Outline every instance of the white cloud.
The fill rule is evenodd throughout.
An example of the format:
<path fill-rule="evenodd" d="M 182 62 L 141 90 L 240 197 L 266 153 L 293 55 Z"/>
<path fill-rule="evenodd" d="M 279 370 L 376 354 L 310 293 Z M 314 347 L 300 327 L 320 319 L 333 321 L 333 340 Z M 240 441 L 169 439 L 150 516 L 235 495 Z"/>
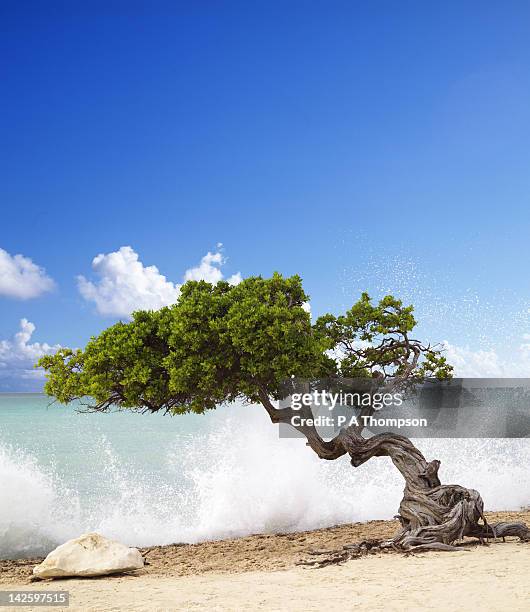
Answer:
<path fill-rule="evenodd" d="M 118 251 L 96 256 L 92 263 L 92 268 L 100 280 L 94 282 L 86 279 L 83 275 L 78 277 L 78 287 L 81 294 L 86 300 L 94 302 L 99 313 L 108 316 L 129 317 L 134 310 L 156 309 L 175 303 L 179 295 L 181 285 L 170 281 L 160 273 L 156 266 L 144 266 L 136 252 L 129 246 L 123 246 Z M 208 252 L 201 260 L 198 266 L 187 270 L 184 275 L 184 280 L 205 280 L 214 284 L 223 278 L 221 267 L 226 261 L 221 251 L 222 246 L 220 243 L 215 253 Z M 229 283 L 236 284 L 241 281 L 241 275 L 238 273 L 227 279 Z"/>
<path fill-rule="evenodd" d="M 203 256 L 199 265 L 186 271 L 184 277 L 185 281 L 192 280 L 204 280 L 213 284 L 218 282 L 223 279 L 223 274 L 220 268 L 226 261 L 226 259 L 220 250 L 213 253 L 209 252 Z M 239 272 L 226 279 L 230 284 L 235 285 L 239 284 L 243 278 Z M 223 244 L 219 244 L 218 246 L 219 250 Z"/>
<path fill-rule="evenodd" d="M 54 281 L 48 276 L 43 268 L 35 264 L 31 259 L 19 254 L 13 256 L 3 249 L 0 248 L 0 295 L 22 299 L 27 299 L 34 298 L 54 288 Z"/>
<path fill-rule="evenodd" d="M 149 309 L 157 309 L 165 305 L 174 303 L 178 298 L 180 287 L 169 281 L 161 274 L 156 266 L 144 266 L 141 262 L 137 253 L 129 246 L 123 246 L 118 251 L 107 254 L 99 254 L 93 259 L 92 268 L 101 279 L 95 283 L 88 280 L 83 276 L 78 276 L 78 287 L 81 294 L 86 300 L 95 302 L 97 310 L 101 315 L 116 316 L 129 316 L 134 310 Z"/>
<path fill-rule="evenodd" d="M 23 317 L 20 322 L 20 330 L 9 340 L 0 340 L 0 388 L 14 388 L 13 390 L 23 389 L 33 381 L 42 381 L 44 374 L 42 370 L 33 368 L 36 361 L 44 355 L 53 353 L 60 349 L 60 345 L 50 345 L 46 343 L 30 342 L 35 329 L 35 325 Z"/>
<path fill-rule="evenodd" d="M 495 349 L 483 350 L 473 350 L 467 347 L 460 347 L 445 341 L 443 345 L 445 355 L 448 361 L 454 368 L 454 376 L 467 378 L 480 377 L 489 378 L 530 377 L 530 346 L 528 342 L 522 343 L 510 358 L 502 358 Z M 523 340 L 530 341 L 530 334 L 524 334 Z"/>

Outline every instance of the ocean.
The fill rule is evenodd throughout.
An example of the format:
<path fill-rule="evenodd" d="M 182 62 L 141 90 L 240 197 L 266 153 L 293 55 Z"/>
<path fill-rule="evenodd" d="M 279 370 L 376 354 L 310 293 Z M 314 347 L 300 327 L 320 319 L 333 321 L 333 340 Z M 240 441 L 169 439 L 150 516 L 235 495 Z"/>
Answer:
<path fill-rule="evenodd" d="M 376 458 L 354 470 L 345 457 L 333 462 L 320 461 L 299 439 L 280 439 L 277 430 L 260 406 L 244 405 L 223 406 L 205 415 L 166 416 L 137 414 L 125 411 L 108 414 L 81 414 L 75 406 L 51 405 L 48 397 L 37 394 L 0 394 L 0 558 L 28 557 L 45 554 L 65 540 L 93 530 L 130 545 L 144 546 L 241 536 L 253 533 L 282 532 L 317 528 L 346 522 L 391 518 L 398 510 L 404 482 L 388 458 Z M 518 509 L 530 504 L 530 439 L 523 439 L 416 440 L 427 459 L 441 459 L 441 482 L 452 482 L 480 490 L 488 510 Z"/>

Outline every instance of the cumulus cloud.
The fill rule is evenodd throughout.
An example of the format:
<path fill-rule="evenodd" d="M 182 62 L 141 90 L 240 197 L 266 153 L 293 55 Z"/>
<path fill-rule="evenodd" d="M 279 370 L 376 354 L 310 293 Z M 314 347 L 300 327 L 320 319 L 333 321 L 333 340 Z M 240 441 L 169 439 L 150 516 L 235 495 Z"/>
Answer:
<path fill-rule="evenodd" d="M 144 266 L 136 252 L 129 246 L 123 246 L 118 251 L 107 254 L 99 254 L 93 259 L 92 268 L 100 280 L 92 283 L 83 276 L 78 276 L 78 287 L 81 294 L 86 300 L 95 302 L 97 310 L 101 315 L 116 316 L 129 316 L 134 310 L 149 309 L 156 309 L 175 302 L 179 294 L 179 286 L 167 280 L 165 276 L 161 274 L 156 266 Z"/>
<path fill-rule="evenodd" d="M 33 368 L 39 357 L 56 352 L 60 348 L 60 344 L 50 345 L 46 343 L 30 342 L 36 328 L 33 323 L 24 318 L 20 322 L 19 330 L 12 339 L 0 341 L 0 387 L 4 390 L 33 390 L 32 385 L 42 382 L 44 375 L 42 370 Z"/>
<path fill-rule="evenodd" d="M 0 248 L 0 295 L 22 299 L 28 299 L 37 297 L 42 294 L 53 289 L 54 285 L 54 281 L 48 276 L 43 268 L 37 265 L 29 258 L 19 254 L 11 255 L 6 251 Z"/>
<path fill-rule="evenodd" d="M 221 267 L 227 260 L 219 249 L 216 253 L 209 252 L 203 256 L 199 265 L 186 271 L 184 277 L 185 281 L 192 280 L 204 280 L 213 284 L 216 283 L 224 278 Z M 239 284 L 243 278 L 239 272 L 226 279 L 230 284 L 235 285 Z M 217 247 L 223 247 L 220 243 Z"/>
<path fill-rule="evenodd" d="M 523 335 L 523 341 L 509 358 L 501 357 L 495 349 L 481 350 L 474 350 L 467 347 L 462 347 L 451 344 L 447 341 L 443 343 L 444 353 L 448 361 L 454 368 L 454 375 L 458 377 L 467 378 L 481 377 L 488 378 L 530 377 L 530 334 Z"/>
<path fill-rule="evenodd" d="M 91 281 L 82 276 L 78 277 L 78 287 L 81 294 L 86 300 L 94 302 L 99 313 L 106 316 L 129 317 L 134 310 L 151 310 L 175 303 L 179 296 L 181 285 L 168 280 L 154 265 L 146 266 L 140 261 L 139 256 L 130 246 L 123 246 L 118 251 L 95 256 L 91 267 L 100 280 Z M 219 243 L 217 252 L 212 253 L 208 252 L 201 260 L 198 266 L 187 270 L 184 275 L 184 280 L 205 280 L 214 284 L 223 278 L 221 267 L 226 261 Z M 241 275 L 237 273 L 227 279 L 232 285 L 241 282 Z"/>

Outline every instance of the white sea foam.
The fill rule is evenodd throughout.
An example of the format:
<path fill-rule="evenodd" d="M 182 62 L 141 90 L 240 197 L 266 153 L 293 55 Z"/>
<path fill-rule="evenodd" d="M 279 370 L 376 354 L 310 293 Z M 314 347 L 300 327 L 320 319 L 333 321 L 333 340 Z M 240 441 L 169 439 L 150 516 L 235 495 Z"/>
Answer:
<path fill-rule="evenodd" d="M 55 543 L 74 534 L 78 509 L 75 498 L 49 473 L 42 471 L 34 460 L 8 447 L 0 447 L 0 558 L 12 555 L 29 555 L 47 550 Z"/>
<path fill-rule="evenodd" d="M 61 466 L 45 467 L 26 453 L 12 447 L 0 447 L 0 557 L 41 555 L 68 538 L 93 530 L 131 545 L 141 546 L 238 536 L 252 533 L 303 530 L 347 522 L 392 517 L 397 511 L 403 488 L 402 478 L 387 458 L 375 458 L 359 468 L 353 469 L 345 458 L 331 462 L 321 461 L 307 448 L 302 440 L 278 438 L 277 430 L 257 408 L 241 407 L 229 414 L 222 411 L 211 418 L 211 427 L 181 438 L 173 446 L 141 452 L 160 453 L 158 472 L 143 472 L 117 453 L 109 437 L 101 436 L 94 441 L 93 457 L 87 459 L 86 469 L 94 488 L 77 487 L 76 482 L 59 476 Z M 488 510 L 517 509 L 530 503 L 530 440 L 423 440 L 417 442 L 425 456 L 442 460 L 441 475 L 443 482 L 454 482 L 480 490 Z"/>

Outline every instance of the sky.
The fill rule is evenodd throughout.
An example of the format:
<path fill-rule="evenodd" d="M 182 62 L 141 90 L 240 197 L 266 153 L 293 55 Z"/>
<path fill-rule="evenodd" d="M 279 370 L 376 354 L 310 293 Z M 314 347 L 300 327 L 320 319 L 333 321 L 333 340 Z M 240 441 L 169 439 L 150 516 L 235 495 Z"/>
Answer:
<path fill-rule="evenodd" d="M 198 2 L 35 2 L 0 2 L 1 107 L 0 233 L 0 391 L 40 390 L 43 374 L 31 368 L 35 358 L 60 346 L 82 347 L 90 337 L 137 308 L 154 308 L 176 301 L 180 284 L 189 278 L 238 280 L 251 275 L 300 274 L 311 297 L 312 316 L 345 310 L 366 290 L 377 298 L 389 291 L 415 305 L 421 335 L 432 342 L 443 342 L 460 375 L 530 375 L 530 71 L 529 4 L 525 2 L 314 2 L 308 1 Z"/>

